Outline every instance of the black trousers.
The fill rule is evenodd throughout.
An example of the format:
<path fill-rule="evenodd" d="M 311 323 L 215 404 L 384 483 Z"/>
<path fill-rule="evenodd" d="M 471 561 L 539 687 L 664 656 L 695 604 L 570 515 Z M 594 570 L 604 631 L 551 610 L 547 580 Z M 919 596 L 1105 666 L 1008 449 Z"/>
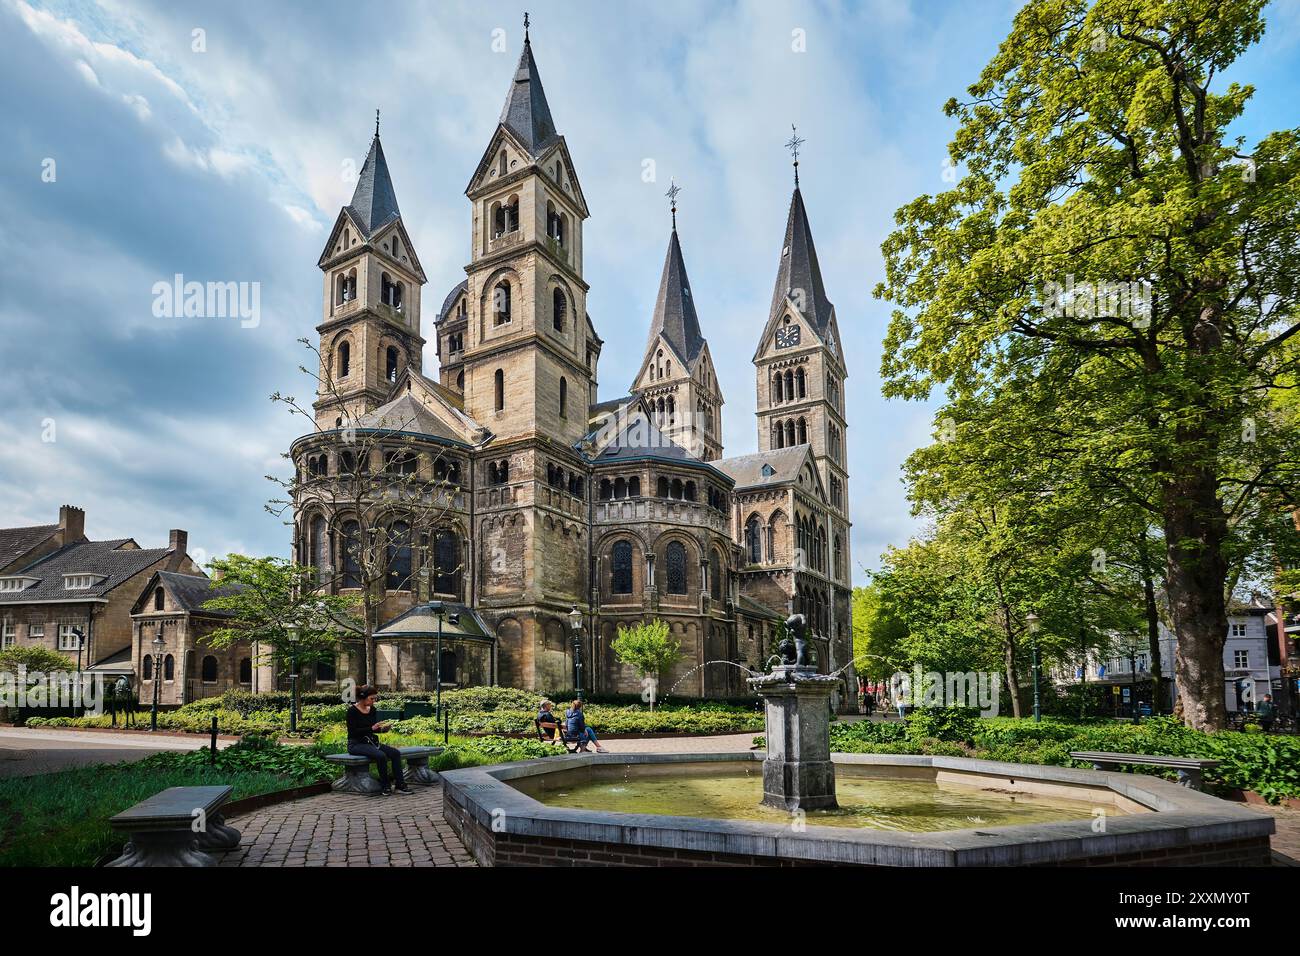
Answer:
<path fill-rule="evenodd" d="M 391 762 L 393 780 L 397 788 L 403 788 L 405 785 L 400 752 L 397 748 L 384 744 L 349 743 L 347 753 L 358 756 L 365 756 L 376 762 L 381 786 L 388 789 L 390 780 L 388 763 Z"/>

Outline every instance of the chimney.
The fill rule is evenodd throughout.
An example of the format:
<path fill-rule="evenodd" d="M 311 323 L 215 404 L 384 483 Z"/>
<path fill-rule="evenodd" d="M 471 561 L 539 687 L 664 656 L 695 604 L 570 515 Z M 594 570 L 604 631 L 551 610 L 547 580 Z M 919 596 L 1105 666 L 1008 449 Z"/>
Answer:
<path fill-rule="evenodd" d="M 59 518 L 59 532 L 63 546 L 78 542 L 84 539 L 84 524 L 85 514 L 83 509 L 68 504 L 60 507 Z"/>
<path fill-rule="evenodd" d="M 188 537 L 186 530 L 172 529 L 169 533 L 169 549 L 182 554 L 187 551 Z"/>

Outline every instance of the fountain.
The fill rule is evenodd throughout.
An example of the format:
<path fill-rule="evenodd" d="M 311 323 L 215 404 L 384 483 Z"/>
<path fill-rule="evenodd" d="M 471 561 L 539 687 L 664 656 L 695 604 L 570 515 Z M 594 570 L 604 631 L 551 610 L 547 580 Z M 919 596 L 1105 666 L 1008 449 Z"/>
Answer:
<path fill-rule="evenodd" d="M 829 742 L 830 697 L 838 685 L 837 677 L 819 674 L 809 659 L 805 616 L 796 613 L 786 620 L 787 636 L 779 646 L 781 661 L 770 673 L 749 679 L 748 683 L 765 702 L 767 755 L 763 763 L 763 805 L 787 810 L 823 810 L 836 808 L 834 765 L 831 760 Z"/>

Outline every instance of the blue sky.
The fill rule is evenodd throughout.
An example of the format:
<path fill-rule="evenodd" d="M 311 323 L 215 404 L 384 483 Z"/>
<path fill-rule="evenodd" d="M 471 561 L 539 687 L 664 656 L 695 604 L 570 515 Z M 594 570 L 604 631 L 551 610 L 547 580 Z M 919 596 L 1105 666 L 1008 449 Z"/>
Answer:
<path fill-rule="evenodd" d="M 904 543 L 915 528 L 900 482 L 900 465 L 911 449 L 930 440 L 930 409 L 881 399 L 877 371 L 889 306 L 871 298 L 894 210 L 919 194 L 941 190 L 950 125 L 940 106 L 971 83 L 1009 28 L 1015 2 L 709 3 L 303 3 L 0 2 L 0 359 L 0 527 L 51 522 L 63 502 L 83 505 L 93 537 L 129 536 L 158 547 L 172 527 L 186 528 L 195 554 L 288 553 L 288 530 L 262 508 L 300 423 L 267 399 L 273 390 L 308 397 L 299 337 L 314 335 L 322 291 L 316 259 L 368 145 L 376 106 L 383 110 L 383 140 L 403 215 L 430 280 L 423 293 L 428 322 L 469 257 L 469 205 L 462 192 L 497 122 L 522 41 L 522 10 L 531 9 L 534 51 L 557 126 L 566 137 L 592 213 L 584 237 L 590 313 L 606 343 L 600 366 L 602 399 L 624 394 L 639 363 L 668 238 L 668 179 L 681 184 L 679 231 L 700 315 L 723 389 L 726 454 L 755 450 L 753 348 L 766 318 L 790 195 L 790 159 L 782 147 L 794 122 L 803 138 L 802 182 L 830 298 L 835 302 L 849 364 L 848 403 L 854 562 L 859 583 L 887 545 Z M 1248 137 L 1294 124 L 1300 0 L 1272 4 L 1269 34 L 1230 74 L 1260 89 L 1241 132 Z M 232 319 L 155 318 L 152 287 L 178 273 L 190 280 L 261 283 L 261 322 L 251 329 Z M 656 180 L 644 182 L 645 160 L 653 160 Z"/>

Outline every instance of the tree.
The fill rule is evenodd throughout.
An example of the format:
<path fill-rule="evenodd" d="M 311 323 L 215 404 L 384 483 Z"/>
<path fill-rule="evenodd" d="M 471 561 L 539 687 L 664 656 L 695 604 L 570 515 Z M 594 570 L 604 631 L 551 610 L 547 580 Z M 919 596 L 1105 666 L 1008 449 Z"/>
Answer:
<path fill-rule="evenodd" d="M 1051 444 L 1060 476 L 1097 503 L 1123 496 L 1157 528 L 1164 545 L 1164 589 L 1179 648 L 1175 668 L 1186 723 L 1206 731 L 1224 726 L 1223 661 L 1232 562 L 1247 553 L 1252 517 L 1300 500 L 1300 449 L 1295 428 L 1275 412 L 1271 394 L 1295 382 L 1298 356 L 1288 344 L 1300 328 L 1300 129 L 1269 133 L 1247 155 L 1228 129 L 1243 113 L 1252 88 L 1215 81 L 1265 30 L 1259 0 L 1030 0 L 964 102 L 950 100 L 945 111 L 960 122 L 949 156 L 965 172 L 952 190 L 917 199 L 897 213 L 898 229 L 885 241 L 886 277 L 875 293 L 896 303 L 883 351 L 882 372 L 887 396 L 920 399 L 942 384 L 954 404 L 989 395 L 1007 403 L 1018 392 L 1025 440 L 1015 463 Z"/>
<path fill-rule="evenodd" d="M 628 627 L 620 626 L 616 636 L 610 645 L 620 662 L 634 667 L 641 678 L 652 680 L 650 703 L 653 711 L 656 690 L 661 673 L 682 658 L 680 641 L 671 637 L 668 623 L 659 618 Z"/>
<path fill-rule="evenodd" d="M 874 580 L 869 585 L 854 587 L 852 595 L 853 658 L 856 672 L 874 683 L 886 680 L 901 667 L 900 646 L 908 636 L 907 626 L 884 596 L 882 586 Z"/>
<path fill-rule="evenodd" d="M 203 608 L 228 614 L 224 624 L 208 633 L 204 641 L 216 648 L 225 648 L 248 641 L 261 661 L 294 668 L 334 658 L 341 635 L 348 632 L 348 614 L 357 605 L 354 598 L 319 594 L 315 569 L 272 557 L 255 558 L 234 554 L 210 562 L 208 566 L 215 574 L 211 587 L 219 593 L 204 602 Z M 296 718 L 298 706 L 296 685 L 292 711 Z"/>
<path fill-rule="evenodd" d="M 267 475 L 284 493 L 266 504 L 268 512 L 291 519 L 317 508 L 329 517 L 329 528 L 338 544 L 331 557 L 314 554 L 299 557 L 306 563 L 315 563 L 316 586 L 323 594 L 354 593 L 360 614 L 352 620 L 353 635 L 363 643 L 363 682 L 374 682 L 377 669 L 377 644 L 374 638 L 386 590 L 410 589 L 418 600 L 433 599 L 437 584 L 458 577 L 464 565 L 460 557 L 440 559 L 439 536 L 453 532 L 449 517 L 461 492 L 459 461 L 449 453 L 426 462 L 421 454 L 414 418 L 387 421 L 382 428 L 366 426 L 366 409 L 346 397 L 330 363 L 307 338 L 299 340 L 317 359 L 318 372 L 299 367 L 316 381 L 318 397 L 315 407 L 303 407 L 294 397 L 274 393 L 271 398 L 312 423 L 311 452 L 301 452 L 302 459 L 331 453 L 338 467 L 323 472 L 296 465 L 290 479 Z M 328 406 L 337 417 L 333 428 L 321 427 L 313 408 Z M 309 532 L 299 529 L 303 541 Z"/>

